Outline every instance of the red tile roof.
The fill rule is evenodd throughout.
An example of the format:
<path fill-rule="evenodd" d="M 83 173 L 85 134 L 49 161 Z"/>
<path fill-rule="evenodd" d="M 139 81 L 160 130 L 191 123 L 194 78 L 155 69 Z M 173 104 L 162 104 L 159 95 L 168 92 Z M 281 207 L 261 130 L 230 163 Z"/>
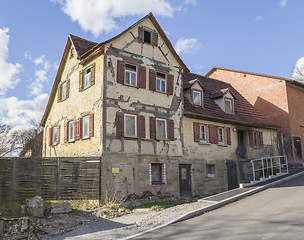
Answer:
<path fill-rule="evenodd" d="M 70 37 L 73 44 L 77 53 L 78 57 L 82 56 L 85 53 L 91 49 L 99 43 L 97 43 L 93 42 L 70 34 Z"/>
<path fill-rule="evenodd" d="M 193 105 L 185 96 L 184 101 L 185 115 L 193 117 L 202 118 L 208 118 L 215 119 L 219 121 L 229 122 L 233 122 L 239 124 L 243 124 L 257 127 L 280 128 L 275 125 L 263 115 L 256 109 L 236 90 L 229 84 L 221 81 L 192 73 L 187 73 L 183 79 L 184 89 L 188 87 L 191 80 L 198 78 L 200 82 L 204 87 L 204 106 L 202 107 Z M 229 89 L 235 97 L 234 104 L 234 114 L 225 113 L 215 102 L 215 101 L 211 99 L 211 95 L 216 92 L 222 92 L 223 89 Z"/>

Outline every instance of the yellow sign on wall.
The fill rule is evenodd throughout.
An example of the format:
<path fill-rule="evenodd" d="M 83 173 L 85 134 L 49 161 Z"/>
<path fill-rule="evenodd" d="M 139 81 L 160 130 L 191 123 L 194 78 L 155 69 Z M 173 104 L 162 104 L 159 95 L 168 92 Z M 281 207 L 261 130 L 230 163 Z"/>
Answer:
<path fill-rule="evenodd" d="M 119 173 L 119 168 L 117 167 L 113 167 L 112 169 L 112 173 Z"/>

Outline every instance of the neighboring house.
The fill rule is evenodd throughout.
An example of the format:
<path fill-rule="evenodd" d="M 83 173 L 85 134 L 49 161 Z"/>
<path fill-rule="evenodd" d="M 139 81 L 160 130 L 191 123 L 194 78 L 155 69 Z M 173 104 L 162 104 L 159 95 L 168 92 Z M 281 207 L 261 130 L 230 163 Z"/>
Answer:
<path fill-rule="evenodd" d="M 113 188 L 124 196 L 133 193 L 140 195 L 145 191 L 162 194 L 172 194 L 187 197 L 197 194 L 205 195 L 222 191 L 228 189 L 225 159 L 236 159 L 235 150 L 236 146 L 235 133 L 231 132 L 231 146 L 226 143 L 227 129 L 221 130 L 220 143 L 226 147 L 210 144 L 209 150 L 202 150 L 201 155 L 191 151 L 194 144 L 204 149 L 204 146 L 194 141 L 192 128 L 188 130 L 190 121 L 201 122 L 199 114 L 198 121 L 184 115 L 183 86 L 183 76 L 190 72 L 178 55 L 151 12 L 120 34 L 102 43 L 95 43 L 75 36 L 69 35 L 44 115 L 41 122 L 44 128 L 42 157 L 63 157 L 100 156 L 102 160 L 101 169 L 102 188 Z M 244 130 L 251 129 L 263 133 L 265 145 L 271 144 L 271 128 L 259 113 L 257 118 L 242 125 Z M 234 107 L 234 97 L 237 104 L 240 94 L 236 95 L 235 90 L 228 89 L 222 96 L 231 100 L 231 112 L 223 115 L 238 116 L 238 107 Z M 210 90 L 203 83 L 195 90 L 202 95 Z M 218 126 L 234 128 L 237 124 L 226 122 Z M 213 96 L 214 101 L 221 105 L 220 96 Z M 208 103 L 207 94 L 200 104 Z M 210 123 L 219 120 L 208 117 Z M 221 159 L 215 152 L 221 152 Z M 256 120 L 260 120 L 256 124 L 252 124 Z M 196 96 L 195 104 L 199 101 Z M 211 156 L 210 150 L 214 151 Z"/>
<path fill-rule="evenodd" d="M 258 111 L 238 92 L 228 83 L 191 73 L 188 73 L 184 78 L 184 113 L 183 124 L 184 146 L 184 154 L 185 158 L 193 160 L 199 160 L 202 164 L 206 165 L 207 176 L 202 175 L 199 169 L 195 169 L 194 174 L 200 175 L 204 182 L 215 185 L 225 184 L 219 181 L 225 181 L 227 177 L 217 178 L 227 172 L 222 170 L 227 168 L 228 180 L 233 180 L 233 173 L 237 171 L 238 173 L 239 182 L 247 182 L 252 179 L 252 172 L 250 160 L 267 156 L 273 156 L 278 155 L 278 152 L 276 139 L 278 127 L 272 124 Z M 229 188 L 233 188 L 238 181 L 234 178 L 232 183 L 228 182 Z M 197 182 L 198 186 L 203 182 Z"/>
<path fill-rule="evenodd" d="M 290 162 L 296 162 L 302 165 L 303 161 L 302 159 L 304 147 L 303 135 L 304 133 L 304 109 L 300 107 L 301 102 L 304 102 L 304 84 L 291 79 L 249 72 L 235 70 L 216 67 L 213 67 L 205 76 L 221 80 L 231 84 L 233 86 L 256 108 L 271 121 L 275 124 L 282 127 L 284 139 L 284 150 Z"/>

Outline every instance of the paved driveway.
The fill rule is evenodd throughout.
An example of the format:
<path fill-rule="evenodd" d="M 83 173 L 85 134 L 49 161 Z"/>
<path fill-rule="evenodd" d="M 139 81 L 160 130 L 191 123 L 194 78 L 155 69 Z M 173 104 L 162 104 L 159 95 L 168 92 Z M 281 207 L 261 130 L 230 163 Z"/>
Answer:
<path fill-rule="evenodd" d="M 238 239 L 242 240 L 253 239 L 304 239 L 304 176 L 302 176 L 268 189 L 264 191 L 198 217 L 194 218 L 162 228 L 147 234 L 134 239 L 209 239 Z"/>

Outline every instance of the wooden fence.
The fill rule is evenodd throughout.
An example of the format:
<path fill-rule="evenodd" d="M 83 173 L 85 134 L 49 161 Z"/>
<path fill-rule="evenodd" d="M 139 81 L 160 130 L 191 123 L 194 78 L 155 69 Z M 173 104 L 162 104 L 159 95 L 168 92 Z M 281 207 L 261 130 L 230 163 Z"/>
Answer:
<path fill-rule="evenodd" d="M 23 201 L 31 197 L 37 196 L 37 195 L 49 200 L 72 199 L 100 199 L 101 195 L 101 157 L 80 157 L 74 158 L 68 157 L 70 158 L 0 158 L 0 201 Z"/>

